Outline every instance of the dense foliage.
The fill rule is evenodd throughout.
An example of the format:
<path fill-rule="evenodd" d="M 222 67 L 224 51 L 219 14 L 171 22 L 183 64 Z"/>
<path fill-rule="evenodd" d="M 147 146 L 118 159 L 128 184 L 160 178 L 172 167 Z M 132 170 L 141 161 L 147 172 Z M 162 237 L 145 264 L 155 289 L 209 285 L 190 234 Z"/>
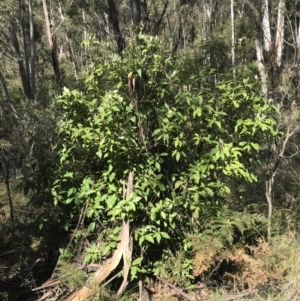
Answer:
<path fill-rule="evenodd" d="M 251 295 L 255 290 L 287 300 L 299 295 L 297 285 L 299 214 L 299 105 L 300 61 L 299 0 L 253 1 L 132 0 L 128 1 L 100 0 L 53 1 L 49 0 L 9 0 L 0 2 L 0 268 L 0 297 L 10 300 L 33 299 L 47 288 L 42 299 L 52 298 L 82 301 L 90 296 L 104 300 L 110 294 L 102 289 L 109 282 L 118 298 L 123 292 L 128 282 L 134 288 L 138 283 L 140 295 L 145 287 L 153 293 L 153 300 L 170 300 L 176 293 L 188 299 L 206 289 L 211 293 L 221 288 L 231 293 L 244 289 Z M 133 179 L 132 193 L 129 179 Z M 51 281 L 41 286 L 49 277 Z"/>
<path fill-rule="evenodd" d="M 173 252 L 183 245 L 190 233 L 200 233 L 206 228 L 201 217 L 205 214 L 214 219 L 222 210 L 230 193 L 230 181 L 236 179 L 251 182 L 257 178 L 251 170 L 251 163 L 255 160 L 261 144 L 267 135 L 274 134 L 274 120 L 270 117 L 273 109 L 260 95 L 259 91 L 249 79 L 243 78 L 219 83 L 214 89 L 205 84 L 211 74 L 189 74 L 190 82 L 188 86 L 182 83 L 186 75 L 166 47 L 159 39 L 140 35 L 129 42 L 122 56 L 114 56 L 95 65 L 86 80 L 83 92 L 66 89 L 58 101 L 63 114 L 58 127 L 58 144 L 55 149 L 59 157 L 59 164 L 52 192 L 56 204 L 66 206 L 72 218 L 81 212 L 86 215 L 86 226 L 83 235 L 97 233 L 102 248 L 92 245 L 85 260 L 97 261 L 114 250 L 119 239 L 118 231 L 125 216 L 130 220 L 135 249 L 136 263 L 142 262 L 141 271 L 150 272 L 157 261 L 161 259 L 166 246 Z M 134 171 L 134 193 L 130 199 L 124 199 L 123 188 L 129 171 Z M 234 223 L 227 234 L 227 240 L 233 243 Z M 191 265 L 182 270 L 181 276 L 190 276 Z M 132 276 L 136 277 L 137 266 L 132 272 Z"/>

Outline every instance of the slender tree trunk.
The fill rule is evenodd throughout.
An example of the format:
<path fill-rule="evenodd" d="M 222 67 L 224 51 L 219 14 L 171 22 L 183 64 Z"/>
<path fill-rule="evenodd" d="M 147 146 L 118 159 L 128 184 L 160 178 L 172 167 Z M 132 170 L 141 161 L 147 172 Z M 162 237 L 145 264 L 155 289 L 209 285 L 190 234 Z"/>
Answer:
<path fill-rule="evenodd" d="M 143 25 L 143 32 L 148 32 L 150 28 L 149 19 L 148 11 L 147 6 L 147 1 L 145 0 L 140 0 L 141 14 L 142 21 Z"/>
<path fill-rule="evenodd" d="M 29 13 L 30 33 L 30 48 L 31 52 L 30 59 L 31 57 L 30 72 L 30 80 L 31 94 L 33 100 L 35 97 L 35 59 L 36 61 L 35 52 L 35 47 L 34 32 L 33 15 L 32 0 L 29 0 Z"/>
<path fill-rule="evenodd" d="M 285 0 L 281 0 L 279 1 L 278 14 L 277 24 L 276 39 L 275 45 L 276 53 L 276 64 L 278 68 L 281 68 L 282 62 L 283 45 L 284 41 L 284 31 L 285 11 Z"/>
<path fill-rule="evenodd" d="M 268 76 L 266 66 L 266 58 L 269 59 L 271 48 L 272 42 L 271 38 L 270 21 L 269 13 L 268 0 L 262 0 L 261 9 L 261 19 L 258 21 L 263 25 L 257 29 L 255 41 L 256 51 L 257 56 L 258 68 L 260 74 L 261 82 L 262 82 L 261 87 L 263 96 L 267 98 L 268 96 L 268 89 L 267 82 Z"/>
<path fill-rule="evenodd" d="M 261 83 L 261 89 L 263 96 L 267 98 L 268 96 L 267 76 L 264 60 L 263 49 L 263 43 L 262 41 L 260 32 L 258 31 L 256 34 L 255 42 L 257 59 L 258 66 L 258 70 L 260 75 Z"/>
<path fill-rule="evenodd" d="M 82 13 L 83 25 L 83 40 L 86 42 L 87 40 L 87 33 L 86 20 L 85 13 L 84 9 L 82 9 Z M 87 55 L 87 47 L 86 43 L 85 44 L 84 42 L 83 56 L 84 60 L 83 58 L 84 65 L 86 65 Z"/>
<path fill-rule="evenodd" d="M 267 231 L 268 239 L 270 239 L 271 235 L 271 227 L 272 223 L 271 222 L 273 210 L 273 187 L 275 178 L 277 171 L 277 169 L 266 182 L 266 197 L 268 205 L 268 224 Z"/>
<path fill-rule="evenodd" d="M 233 74 L 234 79 L 235 77 L 235 56 L 235 26 L 234 19 L 235 21 L 234 12 L 234 0 L 231 0 L 231 36 L 231 50 L 232 60 Z"/>
<path fill-rule="evenodd" d="M 79 84 L 78 77 L 78 66 L 76 60 L 75 54 L 72 46 L 72 42 L 69 38 L 67 30 L 64 25 L 62 25 L 65 30 L 65 35 L 68 47 L 69 53 L 73 67 L 74 75 L 77 85 Z M 85 16 L 84 11 L 82 8 L 82 12 L 84 24 L 84 40 L 85 42 L 87 37 L 86 35 L 86 31 Z M 63 24 L 65 18 L 63 14 L 63 12 L 61 6 L 60 6 L 59 10 L 61 17 L 61 24 Z M 85 50 L 84 56 L 85 61 L 86 59 L 86 45 L 84 45 L 84 52 Z M 62 45 L 61 47 L 61 52 L 62 50 Z M 81 55 L 82 57 L 82 53 L 81 51 Z"/>
<path fill-rule="evenodd" d="M 272 41 L 271 37 L 270 20 L 268 4 L 268 0 L 262 0 L 262 27 L 264 38 L 264 50 L 268 53 L 270 52 L 271 48 Z"/>
<path fill-rule="evenodd" d="M 21 29 L 23 42 L 23 46 L 25 59 L 26 77 L 27 85 L 29 88 L 30 95 L 29 99 L 31 100 L 33 99 L 32 94 L 30 82 L 30 72 L 29 63 L 28 48 L 25 30 L 24 19 L 23 15 L 23 11 L 20 0 L 18 2 L 20 19 Z"/>
<path fill-rule="evenodd" d="M 202 28 L 203 40 L 205 44 L 208 40 L 208 36 L 211 34 L 212 26 L 211 28 L 212 16 L 212 0 L 203 0 L 203 23 Z M 205 57 L 207 67 L 211 67 L 210 52 L 208 51 L 206 51 L 206 59 Z"/>
<path fill-rule="evenodd" d="M 73 67 L 74 74 L 77 85 L 79 84 L 78 77 L 78 69 L 77 64 L 75 58 L 75 56 L 71 42 L 69 39 L 67 34 L 66 33 L 66 38 L 68 45 L 70 55 Z M 86 56 L 85 59 L 86 61 Z"/>
<path fill-rule="evenodd" d="M 13 114 L 18 121 L 19 119 L 19 117 L 15 108 L 11 100 L 11 98 L 6 84 L 5 79 L 0 69 L 0 80 L 4 93 L 6 100 L 7 101 L 10 108 Z"/>
<path fill-rule="evenodd" d="M 118 51 L 120 53 L 122 52 L 125 46 L 125 41 L 120 29 L 119 24 L 116 7 L 115 4 L 114 0 L 106 0 L 108 1 L 109 13 L 110 20 L 113 26 L 114 33 L 115 39 L 117 43 Z"/>
<path fill-rule="evenodd" d="M 266 195 L 268 206 L 268 217 L 269 221 L 268 228 L 268 236 L 270 239 L 271 233 L 271 221 L 274 201 L 273 192 L 275 178 L 277 174 L 280 167 L 280 162 L 282 159 L 286 151 L 289 140 L 293 137 L 295 133 L 299 132 L 300 128 L 300 126 L 295 126 L 291 131 L 291 126 L 289 125 L 286 130 L 283 141 L 282 141 L 279 146 L 277 141 L 277 143 L 273 142 L 273 146 L 270 148 L 275 150 L 275 153 L 279 153 L 278 154 L 274 163 L 273 167 L 272 172 L 266 181 Z M 295 107 L 295 102 L 291 107 L 291 112 L 295 111 L 294 105 Z M 292 117 L 293 113 L 291 113 Z"/>
<path fill-rule="evenodd" d="M 10 36 L 12 43 L 13 46 L 15 59 L 18 65 L 19 69 L 19 71 L 22 83 L 23 91 L 26 99 L 28 102 L 31 98 L 30 83 L 27 77 L 26 71 L 24 67 L 23 60 L 23 59 L 20 52 L 19 43 L 16 34 L 14 25 L 12 19 L 8 19 L 8 24 Z"/>
<path fill-rule="evenodd" d="M 159 31 L 160 26 L 162 23 L 164 17 L 165 17 L 167 9 L 169 5 L 169 0 L 165 0 L 163 9 L 161 13 L 159 18 L 157 20 L 154 25 L 153 31 L 153 35 L 157 35 Z M 169 21 L 169 18 L 168 19 Z"/>
<path fill-rule="evenodd" d="M 140 24 L 141 20 L 141 5 L 140 0 L 130 0 L 131 8 L 132 18 L 133 24 L 135 28 L 136 29 L 138 28 L 136 27 Z"/>
<path fill-rule="evenodd" d="M 48 40 L 51 56 L 51 58 L 53 69 L 55 76 L 57 85 L 60 87 L 62 86 L 60 72 L 58 58 L 57 49 L 56 38 L 54 34 L 53 33 L 53 26 L 52 21 L 49 15 L 48 9 L 47 2 L 46 0 L 42 0 L 43 4 L 44 14 L 45 18 L 46 28 Z"/>
<path fill-rule="evenodd" d="M 10 183 L 10 176 L 9 167 L 9 163 L 6 158 L 2 150 L 1 151 L 1 160 L 3 173 L 6 189 L 7 194 L 9 201 L 10 212 L 10 216 L 12 224 L 14 223 L 14 214 L 12 198 L 11 194 Z"/>
<path fill-rule="evenodd" d="M 300 22 L 299 20 L 295 20 L 295 47 L 296 45 L 295 54 L 293 67 L 294 69 L 294 74 L 296 81 L 294 82 L 297 86 L 297 88 L 299 87 L 300 63 Z"/>

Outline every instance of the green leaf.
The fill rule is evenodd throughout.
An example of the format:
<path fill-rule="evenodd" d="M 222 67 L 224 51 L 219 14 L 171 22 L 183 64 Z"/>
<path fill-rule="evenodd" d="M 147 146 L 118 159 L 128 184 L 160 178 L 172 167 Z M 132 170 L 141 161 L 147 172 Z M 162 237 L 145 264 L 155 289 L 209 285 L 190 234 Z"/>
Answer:
<path fill-rule="evenodd" d="M 93 232 L 95 229 L 96 224 L 97 223 L 94 222 L 90 223 L 87 229 L 88 232 Z"/>
<path fill-rule="evenodd" d="M 132 267 L 140 265 L 144 258 L 143 257 L 139 257 L 135 259 L 134 259 L 131 265 Z"/>
<path fill-rule="evenodd" d="M 108 196 L 106 200 L 106 205 L 107 203 L 108 208 L 113 208 L 114 204 L 115 205 L 117 198 L 115 195 L 111 195 L 109 196 Z"/>
<path fill-rule="evenodd" d="M 161 240 L 162 236 L 161 236 L 160 232 L 157 232 L 154 236 L 156 239 L 158 243 L 159 244 Z"/>
<path fill-rule="evenodd" d="M 251 143 L 252 148 L 257 151 L 261 150 L 260 149 L 260 148 L 259 144 L 255 143 Z"/>
<path fill-rule="evenodd" d="M 145 235 L 145 239 L 150 242 L 154 244 L 154 240 L 152 236 L 153 235 Z"/>
<path fill-rule="evenodd" d="M 161 236 L 166 239 L 170 239 L 170 236 L 165 232 L 160 232 Z"/>

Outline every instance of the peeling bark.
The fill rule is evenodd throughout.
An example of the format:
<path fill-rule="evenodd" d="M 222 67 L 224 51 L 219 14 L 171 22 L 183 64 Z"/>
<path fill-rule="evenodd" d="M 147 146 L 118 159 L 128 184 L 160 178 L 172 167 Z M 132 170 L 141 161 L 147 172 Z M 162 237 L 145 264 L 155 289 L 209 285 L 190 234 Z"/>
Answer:
<path fill-rule="evenodd" d="M 261 89 L 263 96 L 267 98 L 268 96 L 267 77 L 266 68 L 265 68 L 263 52 L 263 47 L 261 37 L 259 32 L 257 32 L 256 35 L 255 42 L 257 59 L 258 67 L 258 69 L 262 83 L 261 85 Z"/>

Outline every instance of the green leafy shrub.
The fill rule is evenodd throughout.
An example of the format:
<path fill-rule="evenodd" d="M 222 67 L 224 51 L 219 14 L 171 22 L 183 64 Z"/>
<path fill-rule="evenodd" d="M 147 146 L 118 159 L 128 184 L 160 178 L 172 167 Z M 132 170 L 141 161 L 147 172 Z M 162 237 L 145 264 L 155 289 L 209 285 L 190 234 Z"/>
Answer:
<path fill-rule="evenodd" d="M 130 275 L 134 278 L 140 273 L 160 273 L 159 264 L 164 258 L 169 258 L 185 244 L 193 244 L 187 241 L 191 232 L 198 235 L 206 229 L 200 216 L 206 215 L 205 222 L 213 221 L 226 202 L 226 196 L 230 193 L 229 180 L 237 179 L 251 182 L 257 179 L 249 168 L 266 134 L 273 133 L 274 121 L 268 117 L 273 109 L 260 95 L 259 89 L 245 78 L 221 82 L 213 88 L 206 86 L 202 74 L 190 74 L 190 85 L 183 85 L 186 79 L 175 59 L 161 40 L 141 35 L 131 40 L 121 56 L 113 56 L 93 67 L 86 79 L 84 91 L 66 89 L 57 102 L 61 107 L 63 114 L 57 128 L 59 138 L 55 149 L 59 162 L 57 166 L 52 191 L 55 203 L 63 208 L 73 218 L 79 214 L 88 233 L 98 235 L 99 254 L 91 247 L 93 255 L 88 255 L 87 260 L 94 261 L 108 256 L 115 248 L 119 239 L 121 220 L 125 218 L 130 219 L 134 245 L 134 259 Z M 129 171 L 134 171 L 134 193 L 129 200 L 124 200 L 123 189 Z M 192 278 L 193 261 L 191 256 L 185 260 L 180 276 Z M 235 225 L 229 224 L 228 244 L 232 244 Z M 222 231 L 222 227 L 216 227 L 213 231 Z"/>

